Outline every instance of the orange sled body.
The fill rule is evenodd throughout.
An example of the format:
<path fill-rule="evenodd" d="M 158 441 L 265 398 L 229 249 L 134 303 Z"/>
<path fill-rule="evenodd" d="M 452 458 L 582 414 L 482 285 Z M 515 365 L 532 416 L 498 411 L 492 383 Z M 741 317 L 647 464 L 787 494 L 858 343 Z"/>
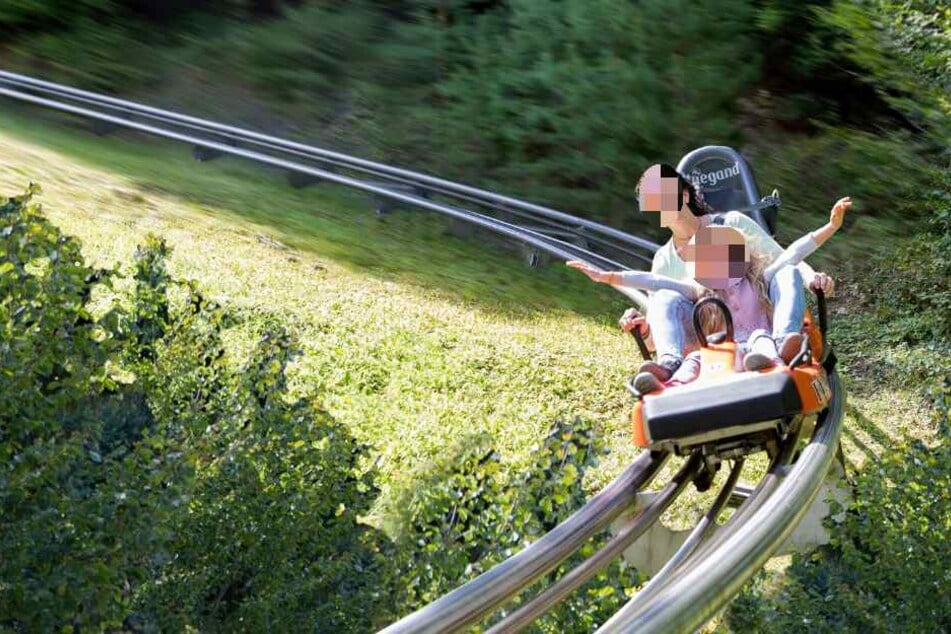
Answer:
<path fill-rule="evenodd" d="M 685 448 L 744 436 L 777 428 L 779 424 L 797 417 L 815 414 L 826 408 L 832 396 L 826 369 L 818 360 L 818 354 L 813 355 L 810 361 L 791 368 L 783 366 L 756 372 L 735 372 L 736 344 L 729 340 L 719 343 L 705 343 L 701 348 L 701 372 L 699 378 L 689 384 L 669 387 L 639 397 L 632 412 L 632 434 L 634 445 L 654 450 L 666 448 L 680 454 Z M 822 341 L 808 313 L 804 333 L 812 350 L 821 350 Z"/>
<path fill-rule="evenodd" d="M 690 384 L 668 388 L 644 396 L 635 404 L 632 415 L 633 439 L 635 445 L 652 449 L 668 447 L 680 448 L 749 434 L 754 432 L 775 428 L 778 421 L 801 415 L 814 414 L 825 408 L 831 396 L 825 368 L 818 364 L 806 364 L 793 369 L 783 367 L 757 372 L 728 373 L 705 379 L 703 375 Z"/>

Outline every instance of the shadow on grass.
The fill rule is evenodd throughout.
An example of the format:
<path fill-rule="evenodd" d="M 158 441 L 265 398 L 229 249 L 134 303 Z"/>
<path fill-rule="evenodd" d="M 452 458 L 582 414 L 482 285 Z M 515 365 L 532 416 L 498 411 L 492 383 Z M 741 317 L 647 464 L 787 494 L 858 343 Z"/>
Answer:
<path fill-rule="evenodd" d="M 854 405 L 846 404 L 846 415 L 851 423 L 883 448 L 889 447 L 896 441 L 883 431 L 877 423 L 866 416 Z M 845 425 L 844 432 L 850 442 L 870 460 L 874 461 L 879 458 L 875 451 L 864 442 L 849 425 Z M 850 463 L 851 467 L 855 468 L 858 466 Z"/>
<path fill-rule="evenodd" d="M 491 313 L 502 313 L 514 317 L 527 317 L 554 310 L 567 310 L 609 324 L 626 305 L 626 299 L 553 262 L 537 269 L 528 268 L 516 249 L 501 247 L 496 239 L 477 234 L 463 239 L 451 233 L 448 220 L 420 210 L 398 210 L 382 217 L 373 213 L 368 195 L 328 183 L 295 190 L 287 182 L 287 172 L 227 157 L 199 165 L 188 154 L 188 146 L 126 131 L 99 138 L 91 133 L 89 123 L 69 116 L 30 110 L 24 107 L 4 105 L 4 134 L 57 151 L 83 164 L 115 173 L 132 181 L 144 195 L 156 194 L 212 209 L 217 214 L 232 214 L 239 219 L 269 227 L 280 241 L 299 250 L 329 258 L 360 272 L 433 290 Z"/>

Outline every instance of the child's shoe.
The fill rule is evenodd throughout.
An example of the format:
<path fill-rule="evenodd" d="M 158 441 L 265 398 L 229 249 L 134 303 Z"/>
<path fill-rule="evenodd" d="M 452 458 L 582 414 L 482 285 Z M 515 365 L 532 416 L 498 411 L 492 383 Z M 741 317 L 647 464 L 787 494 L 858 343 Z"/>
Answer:
<path fill-rule="evenodd" d="M 657 391 L 663 389 L 663 383 L 653 374 L 646 371 L 638 373 L 633 380 L 632 384 L 634 388 L 642 395 Z"/>
<path fill-rule="evenodd" d="M 784 364 L 788 365 L 800 352 L 803 341 L 803 335 L 800 333 L 791 333 L 784 336 L 779 337 L 775 339 L 775 343 L 778 353 Z"/>
<path fill-rule="evenodd" d="M 666 355 L 657 361 L 646 361 L 639 366 L 638 373 L 648 373 L 657 378 L 659 382 L 668 381 L 681 365 L 682 359 Z"/>
<path fill-rule="evenodd" d="M 700 374 L 701 366 L 700 354 L 695 353 L 687 356 L 683 361 L 679 369 L 673 375 L 666 385 L 683 385 L 692 382 L 697 379 Z"/>
<path fill-rule="evenodd" d="M 771 336 L 763 330 L 757 330 L 751 336 L 748 343 L 748 351 L 744 359 L 744 368 L 749 371 L 756 371 L 773 367 L 782 363 L 776 348 L 776 345 Z"/>

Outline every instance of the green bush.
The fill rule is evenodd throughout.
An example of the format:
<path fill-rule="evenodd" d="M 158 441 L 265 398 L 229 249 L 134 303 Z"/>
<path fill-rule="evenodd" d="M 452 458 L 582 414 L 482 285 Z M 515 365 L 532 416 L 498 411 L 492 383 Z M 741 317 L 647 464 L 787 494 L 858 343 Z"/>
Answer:
<path fill-rule="evenodd" d="M 807 137 L 784 134 L 767 134 L 757 138 L 745 148 L 744 152 L 754 169 L 761 194 L 778 188 L 783 199 L 779 217 L 778 238 L 782 244 L 787 244 L 827 222 L 829 211 L 836 200 L 847 195 L 852 197 L 854 205 L 841 232 L 809 259 L 819 270 L 826 270 L 836 277 L 856 272 L 868 262 L 867 258 L 855 258 L 856 253 L 883 254 L 883 245 L 893 245 L 909 234 L 908 227 L 924 228 L 933 215 L 934 199 L 932 195 L 938 170 L 923 155 L 924 146 L 920 138 L 902 131 L 875 134 L 852 128 L 818 125 L 816 133 Z"/>
<path fill-rule="evenodd" d="M 902 2 L 891 0 L 837 0 L 818 12 L 823 23 L 834 29 L 833 37 L 834 47 L 861 69 L 859 76 L 918 129 L 925 131 L 932 137 L 936 151 L 943 152 L 947 160 L 948 141 L 951 137 L 951 102 L 947 99 L 951 85 L 951 16 L 945 3 L 935 0 L 913 0 Z"/>
<path fill-rule="evenodd" d="M 113 372 L 122 345 L 121 312 L 114 308 L 94 316 L 90 298 L 98 288 L 107 289 L 115 273 L 86 267 L 77 240 L 60 234 L 31 200 L 38 188 L 31 187 L 26 194 L 0 204 L 0 457 L 4 465 L 0 485 L 0 623 L 23 625 L 33 631 L 50 631 L 64 625 L 114 627 L 120 624 L 131 599 L 131 589 L 143 578 L 148 552 L 161 541 L 159 530 L 176 489 L 172 486 L 180 467 L 164 463 L 150 447 L 147 429 L 152 423 L 135 388 L 118 383 Z"/>
<path fill-rule="evenodd" d="M 426 603 L 513 554 L 562 521 L 585 500 L 583 477 L 605 450 L 598 430 L 586 422 L 558 423 L 534 454 L 533 466 L 511 478 L 485 437 L 464 441 L 424 475 L 399 508 L 406 521 L 394 540 L 365 522 L 378 493 L 365 448 L 311 399 L 290 399 L 286 370 L 299 350 L 292 333 L 272 317 L 251 313 L 234 314 L 204 297 L 195 284 L 171 278 L 165 264 L 171 250 L 152 235 L 136 251 L 129 284 L 112 285 L 124 272 L 92 270 L 83 263 L 79 242 L 60 233 L 42 214 L 30 191 L 0 206 L 0 455 L 9 466 L 0 476 L 0 626 L 36 631 L 77 628 L 160 631 L 373 630 Z M 537 631 L 583 631 L 605 620 L 639 576 L 618 562 L 535 626 Z M 228 355 L 224 335 L 238 323 L 257 341 L 243 365 Z M 551 575 L 549 581 L 566 572 L 568 563 Z M 604 535 L 584 547 L 590 554 Z"/>
<path fill-rule="evenodd" d="M 363 450 L 344 429 L 311 401 L 287 401 L 286 368 L 295 351 L 293 337 L 278 325 L 263 324 L 257 348 L 243 368 L 229 363 L 220 337 L 235 319 L 200 295 L 194 285 L 170 279 L 163 263 L 170 250 L 153 236 L 136 253 L 133 291 L 93 311 L 92 303 L 119 273 L 86 268 L 77 240 L 64 236 L 42 216 L 31 191 L 0 205 L 0 455 L 7 466 L 0 476 L 0 624 L 40 632 L 69 627 L 108 629 L 131 627 L 243 631 L 308 629 L 362 631 L 384 624 L 394 611 L 387 588 L 398 578 L 387 537 L 359 521 L 374 499 L 374 473 L 361 464 Z"/>
<path fill-rule="evenodd" d="M 380 533 L 358 522 L 374 499 L 373 473 L 360 467 L 361 448 L 339 424 L 308 401 L 287 402 L 285 370 L 296 349 L 292 337 L 279 327 L 265 329 L 248 364 L 236 372 L 224 365 L 216 330 L 207 328 L 195 311 L 160 343 L 155 375 L 163 381 L 152 393 L 153 410 L 178 422 L 189 447 L 201 451 L 184 513 L 167 528 L 175 535 L 169 547 L 177 554 L 142 590 L 139 608 L 166 629 L 180 630 L 189 625 L 212 631 L 306 630 L 364 631 L 383 624 L 379 617 L 386 601 L 387 541 Z M 186 354 L 194 348 L 205 352 L 204 356 Z"/>
<path fill-rule="evenodd" d="M 926 392 L 931 403 L 931 441 L 906 439 L 885 448 L 883 454 L 857 475 L 853 501 L 842 523 L 831 526 L 832 545 L 809 556 L 798 556 L 781 580 L 764 572 L 743 590 L 728 612 L 727 621 L 734 631 L 782 632 L 791 630 L 870 632 L 943 632 L 951 629 L 951 618 L 943 603 L 951 591 L 951 553 L 945 544 L 951 528 L 951 372 L 948 365 L 951 299 L 947 253 L 951 247 L 951 200 L 947 192 L 947 175 L 941 175 L 928 195 L 930 219 L 928 230 L 870 261 L 859 293 L 865 298 L 864 313 L 846 316 L 834 325 L 833 338 L 838 348 L 848 351 L 854 362 L 890 376 L 873 379 L 876 384 L 903 382 Z"/>
<path fill-rule="evenodd" d="M 438 100 L 414 113 L 432 122 L 433 132 L 440 141 L 439 159 L 456 177 L 478 175 L 478 180 L 587 215 L 617 220 L 631 212 L 633 186 L 644 166 L 660 157 L 670 158 L 709 141 L 734 142 L 738 135 L 728 107 L 757 77 L 758 59 L 753 43 L 752 4 L 741 0 L 727 3 L 616 2 L 555 3 L 544 0 L 517 0 L 457 27 L 469 35 L 461 44 L 465 53 L 434 87 Z M 589 116 L 596 103 L 598 115 Z"/>
<path fill-rule="evenodd" d="M 115 22 L 107 19 L 103 22 L 91 17 L 82 17 L 75 20 L 68 31 L 42 32 L 28 38 L 19 40 L 9 47 L 5 64 L 27 74 L 37 75 L 50 80 L 108 93 L 123 93 L 131 88 L 154 85 L 161 76 L 162 56 L 159 44 L 161 38 L 143 25 L 121 19 Z"/>
<path fill-rule="evenodd" d="M 247 67 L 255 84 L 277 99 L 308 102 L 312 107 L 331 106 L 345 95 L 350 83 L 372 52 L 383 30 L 383 16 L 366 3 L 358 2 L 336 7 L 320 3 L 289 11 L 282 20 L 262 25 L 251 31 L 246 46 Z"/>
<path fill-rule="evenodd" d="M 858 474 L 854 498 L 843 523 L 832 527 L 832 546 L 812 555 L 797 557 L 778 587 L 770 587 L 769 575 L 761 573 L 756 581 L 746 587 L 730 608 L 726 620 L 733 631 L 787 632 L 791 630 L 865 632 L 944 632 L 951 628 L 951 617 L 945 605 L 951 589 L 951 551 L 947 547 L 947 536 L 951 530 L 951 453 L 948 449 L 951 412 L 951 378 L 943 380 L 935 390 L 934 421 L 939 440 L 931 447 L 917 440 L 906 440 L 889 449 L 878 462 Z"/>
<path fill-rule="evenodd" d="M 947 370 L 947 352 L 951 338 L 951 261 L 947 256 L 951 247 L 951 177 L 939 174 L 929 190 L 918 193 L 925 216 L 918 221 L 922 226 L 919 233 L 872 257 L 860 269 L 859 293 L 862 299 L 861 313 L 849 317 L 846 322 L 856 322 L 856 326 L 843 329 L 846 346 L 854 345 L 878 356 L 888 355 L 879 343 L 903 344 L 938 353 L 938 366 L 925 378 L 929 381 L 942 376 L 941 369 Z M 868 332 L 875 332 L 875 341 L 868 340 Z"/>
<path fill-rule="evenodd" d="M 875 276 L 882 281 L 877 290 L 878 295 L 874 303 L 876 316 L 892 341 L 903 341 L 910 344 L 947 343 L 951 338 L 951 261 L 947 256 L 951 247 L 950 231 L 943 236 L 930 232 L 925 232 L 911 240 L 888 261 L 882 262 Z"/>

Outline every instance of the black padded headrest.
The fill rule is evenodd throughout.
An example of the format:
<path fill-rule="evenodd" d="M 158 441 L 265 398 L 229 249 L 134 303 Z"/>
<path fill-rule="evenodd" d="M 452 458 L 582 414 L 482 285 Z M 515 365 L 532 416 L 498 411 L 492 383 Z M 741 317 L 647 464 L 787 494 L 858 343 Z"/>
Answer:
<path fill-rule="evenodd" d="M 758 203 L 760 198 L 752 170 L 746 160 L 732 148 L 725 146 L 704 146 L 689 153 L 682 158 L 677 167 L 678 171 L 690 179 L 694 186 L 702 192 L 707 203 L 717 212 L 746 209 Z M 757 211 L 747 213 L 771 234 L 775 228 L 775 210 L 767 210 L 764 214 Z"/>

